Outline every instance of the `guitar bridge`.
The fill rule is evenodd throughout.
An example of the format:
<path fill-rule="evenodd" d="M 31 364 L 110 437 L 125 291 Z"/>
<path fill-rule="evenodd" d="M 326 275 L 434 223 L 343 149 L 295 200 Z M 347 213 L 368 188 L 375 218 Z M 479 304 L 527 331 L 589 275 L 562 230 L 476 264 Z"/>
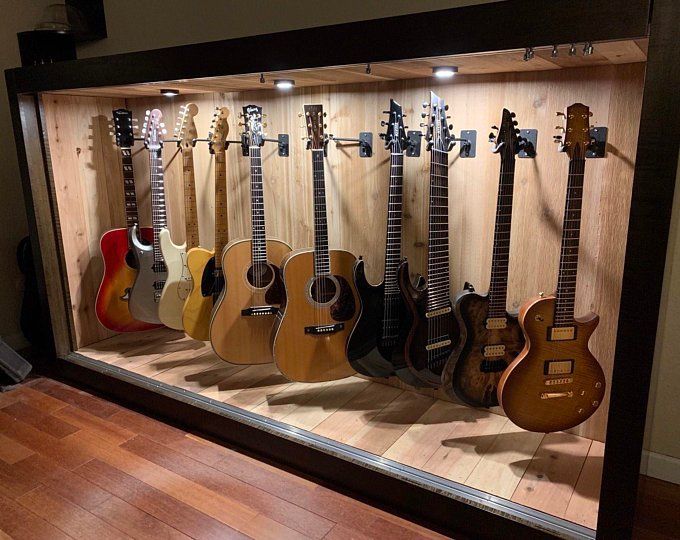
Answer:
<path fill-rule="evenodd" d="M 573 397 L 573 393 L 572 391 L 569 391 L 565 392 L 544 392 L 540 394 L 540 398 L 544 400 L 549 399 L 562 398 L 566 397 L 569 398 Z"/>
<path fill-rule="evenodd" d="M 340 323 L 325 325 L 310 326 L 306 326 L 304 329 L 305 334 L 316 335 L 324 335 L 331 334 L 335 333 L 344 329 L 344 323 L 340 322 Z"/>
<path fill-rule="evenodd" d="M 255 306 L 241 310 L 241 316 L 257 316 L 274 315 L 278 313 L 278 308 L 273 306 Z"/>

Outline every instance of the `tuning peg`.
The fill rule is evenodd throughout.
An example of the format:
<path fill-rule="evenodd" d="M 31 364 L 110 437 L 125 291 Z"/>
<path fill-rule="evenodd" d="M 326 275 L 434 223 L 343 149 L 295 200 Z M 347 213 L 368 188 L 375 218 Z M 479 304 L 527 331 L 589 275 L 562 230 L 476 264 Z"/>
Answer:
<path fill-rule="evenodd" d="M 409 126 L 405 125 L 404 128 L 406 130 L 410 129 L 409 128 Z"/>
<path fill-rule="evenodd" d="M 166 129 L 162 129 L 161 131 L 163 135 L 167 134 L 167 130 Z"/>
<path fill-rule="evenodd" d="M 516 117 L 516 113 L 512 112 L 511 111 L 510 116 L 511 118 L 515 118 Z"/>
<path fill-rule="evenodd" d="M 448 111 L 449 110 L 449 106 L 447 103 L 444 108 L 445 111 Z"/>
<path fill-rule="evenodd" d="M 495 125 L 494 125 L 490 127 L 492 128 L 490 129 L 498 131 L 500 129 Z"/>
<path fill-rule="evenodd" d="M 426 125 L 425 123 L 421 123 L 420 122 L 419 127 L 423 128 L 427 126 Z"/>
<path fill-rule="evenodd" d="M 390 114 L 390 111 L 382 111 L 382 114 Z"/>
<path fill-rule="evenodd" d="M 564 132 L 565 131 L 563 126 L 557 125 L 559 126 L 555 126 L 555 129 L 560 130 Z"/>
<path fill-rule="evenodd" d="M 426 118 L 428 116 L 426 112 L 422 112 L 421 115 L 422 118 Z"/>
<path fill-rule="evenodd" d="M 516 126 L 518 125 L 518 123 L 515 119 L 515 121 L 513 121 L 513 125 Z"/>
<path fill-rule="evenodd" d="M 553 142 L 557 143 L 562 141 L 562 136 L 558 135 L 554 135 L 556 136 L 553 136 L 554 141 Z"/>
<path fill-rule="evenodd" d="M 382 134 L 379 134 L 379 137 L 384 140 L 385 140 L 386 137 L 384 133 L 380 133 Z"/>
<path fill-rule="evenodd" d="M 327 117 L 327 113 L 325 112 L 323 112 L 323 117 Z"/>
<path fill-rule="evenodd" d="M 453 130 L 453 124 L 449 124 L 448 127 L 449 130 Z"/>
<path fill-rule="evenodd" d="M 590 111 L 589 110 L 588 116 L 591 117 L 593 116 L 593 113 Z"/>
<path fill-rule="evenodd" d="M 384 127 L 388 125 L 388 123 L 384 121 L 381 121 L 380 123 L 381 127 Z"/>
<path fill-rule="evenodd" d="M 558 112 L 560 111 L 556 112 L 556 116 L 560 116 L 564 117 L 565 116 L 564 112 Z"/>
<path fill-rule="evenodd" d="M 298 112 L 298 116 L 300 119 L 303 115 L 304 114 L 300 112 L 299 114 Z"/>
<path fill-rule="evenodd" d="M 517 128 L 514 130 L 515 134 L 519 134 L 520 133 L 520 129 Z"/>
<path fill-rule="evenodd" d="M 428 107 L 428 103 L 427 102 L 423 102 L 422 105 L 423 108 L 427 108 Z"/>
<path fill-rule="evenodd" d="M 114 136 L 114 132 L 113 131 L 109 131 L 109 135 L 112 136 Z"/>

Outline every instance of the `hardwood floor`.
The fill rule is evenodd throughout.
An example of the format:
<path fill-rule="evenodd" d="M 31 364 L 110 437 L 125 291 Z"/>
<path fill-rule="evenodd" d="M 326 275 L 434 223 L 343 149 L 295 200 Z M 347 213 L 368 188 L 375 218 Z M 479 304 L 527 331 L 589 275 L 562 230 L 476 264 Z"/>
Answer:
<path fill-rule="evenodd" d="M 344 539 L 349 538 L 444 538 L 431 531 L 333 491 L 310 480 L 305 479 L 50 379 L 39 378 L 28 381 L 12 391 L 0 394 L 0 538 L 31 539 L 190 538 L 261 538 L 265 539 L 312 538 Z"/>

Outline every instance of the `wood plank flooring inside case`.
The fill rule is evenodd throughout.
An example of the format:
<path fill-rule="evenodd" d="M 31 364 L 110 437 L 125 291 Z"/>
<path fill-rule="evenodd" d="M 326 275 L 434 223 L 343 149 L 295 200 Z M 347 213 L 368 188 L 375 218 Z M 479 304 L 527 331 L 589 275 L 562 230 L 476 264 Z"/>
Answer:
<path fill-rule="evenodd" d="M 357 377 L 323 383 L 306 384 L 290 382 L 278 372 L 274 365 L 236 366 L 225 363 L 215 356 L 209 345 L 189 339 L 179 332 L 158 330 L 135 335 L 119 335 L 81 349 L 79 353 L 221 402 L 227 403 L 384 457 L 519 503 L 594 529 L 596 525 L 603 455 L 603 443 L 565 433 L 539 434 L 522 431 L 501 415 Z"/>

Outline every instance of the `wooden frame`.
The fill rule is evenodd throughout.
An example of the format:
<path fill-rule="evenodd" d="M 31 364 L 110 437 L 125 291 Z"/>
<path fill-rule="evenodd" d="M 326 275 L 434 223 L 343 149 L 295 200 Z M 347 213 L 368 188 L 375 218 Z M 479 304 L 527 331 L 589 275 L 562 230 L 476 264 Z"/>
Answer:
<path fill-rule="evenodd" d="M 511 0 L 506 2 L 400 17 L 175 48 L 6 71 L 13 121 L 43 304 L 50 307 L 45 313 L 64 313 L 67 295 L 61 280 L 46 280 L 45 275 L 63 275 L 59 236 L 54 227 L 53 202 L 44 145 L 37 145 L 32 131 L 43 132 L 36 98 L 30 96 L 42 91 L 279 70 L 508 49 L 572 42 L 637 38 L 648 34 L 649 2 L 641 0 L 624 4 L 608 0 L 595 3 L 579 0 L 569 3 L 550 4 Z M 678 140 L 664 128 L 680 124 L 680 98 L 675 91 L 679 82 L 680 54 L 672 41 L 680 20 L 680 6 L 671 0 L 656 0 L 651 16 L 650 45 L 632 197 L 608 427 L 597 537 L 629 537 L 631 532 L 645 417 L 678 156 Z M 53 315 L 52 324 L 56 354 L 63 359 L 70 350 L 70 328 Z M 459 510 L 462 519 L 442 525 L 448 530 L 459 532 L 470 515 L 465 502 L 449 500 L 452 515 Z M 298 43 L 316 43 L 291 59 L 285 53 Z M 100 378 L 80 373 L 81 380 L 104 389 Z M 220 58 L 229 60 L 215 64 L 195 64 L 194 58 Z M 136 402 L 148 399 L 153 392 L 148 389 L 133 393 Z M 382 39 L 387 35 L 401 35 L 397 46 Z M 364 485 L 372 498 L 385 501 L 386 495 L 374 493 Z M 255 48 L 261 52 L 255 60 L 244 52 Z M 121 386 L 114 384 L 108 390 L 120 396 Z M 169 409 L 180 410 L 165 402 L 166 415 Z M 418 39 L 427 30 L 430 40 Z M 367 36 L 360 44 L 355 36 Z M 499 527 L 514 527 L 498 521 Z M 398 507 L 392 497 L 388 504 Z M 242 435 L 233 437 L 244 443 Z"/>

